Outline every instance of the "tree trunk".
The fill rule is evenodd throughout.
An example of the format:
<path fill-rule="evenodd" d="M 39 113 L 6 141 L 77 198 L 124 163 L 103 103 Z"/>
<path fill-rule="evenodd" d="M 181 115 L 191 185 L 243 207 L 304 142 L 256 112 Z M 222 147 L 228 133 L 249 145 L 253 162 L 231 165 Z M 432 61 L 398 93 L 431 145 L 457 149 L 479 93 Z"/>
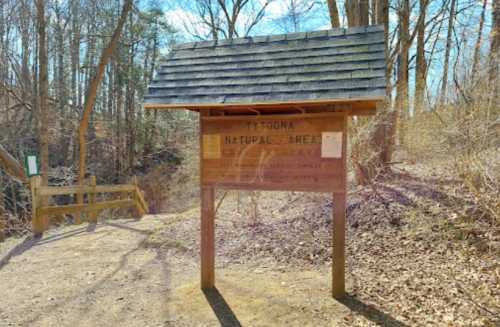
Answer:
<path fill-rule="evenodd" d="M 478 67 L 480 51 L 482 40 L 482 33 L 484 25 L 486 8 L 487 4 L 487 0 L 483 0 L 483 4 L 481 13 L 479 26 L 478 33 L 475 45 L 473 57 L 473 62 L 471 72 L 471 82 L 474 82 L 475 80 L 476 75 Z"/>
<path fill-rule="evenodd" d="M 408 113 L 408 79 L 409 57 L 410 38 L 409 33 L 409 17 L 410 11 L 409 0 L 403 0 L 399 15 L 399 29 L 400 33 L 399 38 L 399 51 L 397 72 L 396 101 L 396 107 L 397 111 L 396 122 L 399 144 L 403 145 L 405 141 L 405 124 Z"/>
<path fill-rule="evenodd" d="M 500 80 L 499 76 L 500 72 L 500 0 L 493 0 L 492 17 L 491 42 L 490 53 L 489 74 L 489 78 L 490 82 L 493 87 L 491 91 L 492 99 L 491 103 L 494 108 L 498 108 L 500 100 Z"/>
<path fill-rule="evenodd" d="M 121 66 L 120 56 L 117 52 L 116 67 L 115 75 L 116 91 L 115 90 L 116 100 L 116 145 L 115 170 L 116 174 L 115 179 L 120 180 L 123 168 L 122 161 L 123 146 L 122 135 L 122 126 L 123 100 L 123 81 L 121 69 L 122 65 Z"/>
<path fill-rule="evenodd" d="M 448 22 L 448 28 L 447 35 L 445 52 L 444 57 L 443 69 L 442 82 L 440 94 L 440 103 L 442 104 L 446 103 L 447 89 L 448 80 L 449 60 L 451 48 L 452 38 L 452 34 L 456 11 L 456 0 L 451 0 L 450 10 Z"/>
<path fill-rule="evenodd" d="M 359 0 L 358 4 L 359 8 L 359 10 L 360 16 L 359 14 L 360 20 L 359 25 L 362 26 L 366 26 L 370 24 L 369 19 L 369 4 L 368 0 Z"/>
<path fill-rule="evenodd" d="M 385 164 L 391 160 L 392 152 L 391 140 L 390 136 L 394 129 L 393 125 L 394 121 L 392 113 L 388 108 L 390 108 L 390 103 L 386 101 L 377 107 L 377 114 L 374 119 L 370 137 L 366 145 L 374 150 L 377 155 L 369 163 L 365 163 L 360 157 L 355 164 L 357 167 L 355 171 L 355 175 L 356 181 L 360 184 L 366 184 L 374 177 L 379 168 L 386 170 L 388 166 Z M 361 0 L 346 0 L 345 4 L 348 26 L 352 27 L 369 24 L 369 6 L 367 1 Z M 373 23 L 384 25 L 384 33 L 385 49 L 386 59 L 389 52 L 388 44 L 389 26 L 388 14 L 389 12 L 389 5 L 388 0 L 375 0 L 372 19 Z M 386 67 L 385 75 L 388 82 L 387 91 L 388 96 L 386 100 L 390 100 L 390 83 L 391 71 L 390 67 Z"/>
<path fill-rule="evenodd" d="M 490 54 L 490 82 L 498 79 L 500 55 L 500 1 L 496 0 L 493 0 L 492 17 L 491 39 Z"/>
<path fill-rule="evenodd" d="M 39 46 L 38 49 L 39 75 L 39 101 L 38 119 L 39 139 L 42 182 L 42 185 L 48 185 L 49 158 L 49 154 L 48 150 L 49 144 L 48 117 L 49 113 L 48 106 L 48 66 L 46 29 L 45 6 L 44 0 L 36 0 L 37 14 L 37 30 Z"/>
<path fill-rule="evenodd" d="M 415 79 L 415 91 L 414 106 L 415 114 L 418 114 L 425 107 L 424 102 L 424 97 L 426 86 L 426 75 L 427 67 L 425 56 L 425 31 L 426 9 L 427 8 L 426 3 L 427 0 L 419 0 L 420 8 L 420 15 L 421 17 L 418 23 L 417 30 L 417 43 L 416 56 Z"/>
<path fill-rule="evenodd" d="M 29 29 L 30 13 L 25 1 L 21 1 L 21 11 L 20 16 L 22 36 L 21 34 L 22 60 L 22 65 L 21 69 L 22 83 L 21 81 L 22 89 L 22 100 L 26 103 L 30 102 L 29 95 L 31 92 L 31 88 L 30 71 L 29 64 L 30 50 Z"/>
<path fill-rule="evenodd" d="M 345 9 L 348 26 L 349 27 L 355 27 L 360 25 L 360 15 L 359 4 L 358 0 L 345 0 Z"/>
<path fill-rule="evenodd" d="M 26 175 L 22 164 L 19 163 L 0 143 L 0 165 L 5 171 L 8 175 L 17 180 L 23 183 L 28 183 L 28 179 Z"/>
<path fill-rule="evenodd" d="M 340 27 L 340 23 L 338 10 L 336 0 L 327 0 L 330 18 L 330 20 L 332 28 L 338 28 Z"/>
<path fill-rule="evenodd" d="M 84 108 L 79 128 L 79 166 L 78 183 L 83 186 L 84 182 L 86 169 L 86 155 L 87 151 L 86 138 L 86 134 L 89 122 L 96 96 L 99 84 L 104 73 L 105 67 L 117 46 L 120 35 L 127 18 L 127 16 L 132 7 L 132 0 L 126 0 L 123 6 L 120 18 L 109 43 L 103 51 L 94 77 L 90 83 L 85 97 Z"/>
<path fill-rule="evenodd" d="M 135 36 L 133 26 L 134 23 L 132 14 L 129 15 L 130 27 L 130 45 L 128 55 L 127 87 L 126 88 L 127 92 L 126 97 L 126 111 L 127 139 L 126 147 L 127 149 L 127 165 L 128 170 L 133 170 L 135 159 L 135 144 L 136 140 L 135 117 L 135 78 L 133 78 L 135 62 L 134 60 L 135 56 L 135 46 L 132 40 L 134 40 Z"/>

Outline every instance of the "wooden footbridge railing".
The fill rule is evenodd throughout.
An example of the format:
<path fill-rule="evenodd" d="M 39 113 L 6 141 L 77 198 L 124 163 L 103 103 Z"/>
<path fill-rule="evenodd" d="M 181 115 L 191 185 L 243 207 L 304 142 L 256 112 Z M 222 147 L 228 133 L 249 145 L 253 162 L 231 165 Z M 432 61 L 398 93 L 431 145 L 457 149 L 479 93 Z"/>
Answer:
<path fill-rule="evenodd" d="M 89 223 L 96 223 L 99 212 L 105 209 L 128 208 L 135 208 L 137 215 L 139 218 L 147 214 L 149 210 L 146 202 L 135 178 L 133 184 L 111 185 L 96 185 L 96 180 L 94 176 L 91 177 L 89 185 L 59 186 L 41 186 L 41 180 L 39 176 L 34 176 L 31 182 L 32 204 L 32 225 L 34 234 L 39 235 L 48 229 L 49 221 L 50 216 L 69 214 L 75 214 L 77 224 L 81 221 L 80 216 L 83 213 L 87 213 Z M 57 195 L 77 195 L 77 198 L 83 199 L 78 203 L 66 205 L 49 205 L 49 197 Z M 96 202 L 96 194 L 101 194 L 103 193 L 118 193 L 117 199 Z M 87 194 L 87 203 L 84 203 L 83 198 Z"/>

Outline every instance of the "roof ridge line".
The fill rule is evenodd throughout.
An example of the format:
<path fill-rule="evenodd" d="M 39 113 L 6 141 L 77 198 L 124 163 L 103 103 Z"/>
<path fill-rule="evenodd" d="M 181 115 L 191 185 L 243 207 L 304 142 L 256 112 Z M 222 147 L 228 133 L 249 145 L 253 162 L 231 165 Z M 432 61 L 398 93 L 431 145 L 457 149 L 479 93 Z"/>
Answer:
<path fill-rule="evenodd" d="M 265 43 L 300 40 L 307 40 L 328 37 L 334 37 L 352 35 L 363 33 L 370 33 L 383 31 L 383 25 L 368 25 L 370 26 L 365 26 L 345 28 L 335 28 L 312 31 L 291 33 L 256 36 L 248 36 L 236 38 L 201 41 L 183 43 L 173 46 L 173 50 L 190 50 L 222 46 L 251 44 L 260 43 Z"/>

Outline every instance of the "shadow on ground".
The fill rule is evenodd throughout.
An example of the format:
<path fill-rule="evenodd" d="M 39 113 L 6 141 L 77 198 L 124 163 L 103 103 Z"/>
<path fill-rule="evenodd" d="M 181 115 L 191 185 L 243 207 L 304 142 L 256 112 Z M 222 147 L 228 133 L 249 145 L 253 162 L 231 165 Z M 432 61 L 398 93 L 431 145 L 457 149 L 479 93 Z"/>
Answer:
<path fill-rule="evenodd" d="M 217 288 L 211 288 L 202 290 L 207 300 L 215 314 L 220 323 L 222 327 L 234 327 L 241 326 L 241 324 L 236 316 L 224 298 L 220 293 Z"/>
<path fill-rule="evenodd" d="M 381 311 L 375 307 L 367 304 L 352 295 L 346 295 L 346 297 L 339 301 L 347 307 L 352 311 L 362 315 L 362 316 L 380 326 L 395 327 L 408 327 L 410 326 L 394 318 L 388 314 Z"/>
<path fill-rule="evenodd" d="M 40 237 L 35 237 L 29 236 L 21 243 L 17 245 L 8 252 L 4 257 L 0 258 L 0 270 L 9 263 L 10 259 L 17 256 L 22 255 L 22 254 L 30 249 L 38 243 L 40 239 Z"/>

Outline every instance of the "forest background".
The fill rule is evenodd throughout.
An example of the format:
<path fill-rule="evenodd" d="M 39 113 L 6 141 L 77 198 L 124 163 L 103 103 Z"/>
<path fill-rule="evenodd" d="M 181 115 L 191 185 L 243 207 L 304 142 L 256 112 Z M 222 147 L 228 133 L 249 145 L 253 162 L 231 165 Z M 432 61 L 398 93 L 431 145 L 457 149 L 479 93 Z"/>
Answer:
<path fill-rule="evenodd" d="M 52 185 L 74 184 L 91 175 L 97 176 L 98 183 L 123 183 L 138 175 L 153 213 L 176 210 L 197 200 L 197 114 L 186 111 L 144 111 L 143 96 L 157 68 L 172 46 L 182 42 L 308 31 L 338 27 L 351 27 L 379 24 L 386 26 L 388 98 L 375 119 L 353 118 L 351 122 L 350 153 L 351 170 L 356 184 L 373 185 L 373 181 L 390 173 L 392 164 L 403 162 L 440 161 L 449 165 L 449 172 L 460 181 L 475 203 L 471 217 L 496 226 L 500 223 L 498 193 L 499 185 L 499 116 L 500 0 L 347 0 L 343 1 L 271 0 L 120 1 L 106 0 L 0 0 L 0 168 L 0 222 L 8 236 L 23 234 L 30 229 L 30 200 L 26 177 L 21 165 L 27 155 L 35 153 L 40 156 L 44 183 Z M 62 204 L 70 199 L 58 198 Z M 85 147 L 82 152 L 82 135 Z"/>

